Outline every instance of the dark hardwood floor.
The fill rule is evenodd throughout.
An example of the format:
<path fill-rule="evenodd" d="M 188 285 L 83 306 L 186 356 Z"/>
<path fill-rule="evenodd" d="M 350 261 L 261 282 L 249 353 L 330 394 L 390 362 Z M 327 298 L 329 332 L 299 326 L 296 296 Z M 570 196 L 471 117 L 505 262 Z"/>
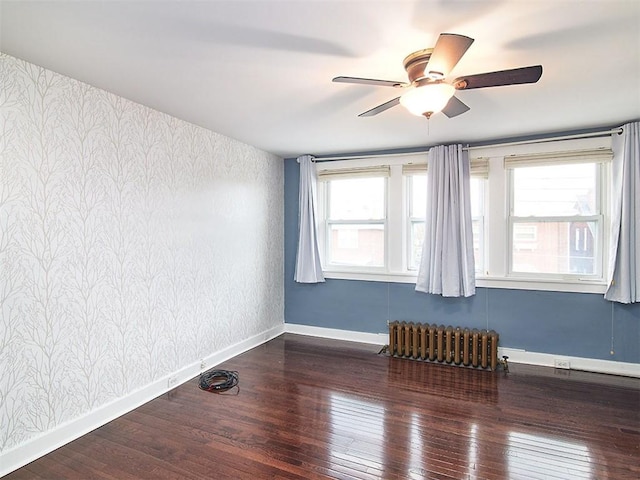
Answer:
<path fill-rule="evenodd" d="M 240 372 L 239 394 L 215 394 L 199 390 L 197 378 L 5 477 L 5 480 L 30 479 L 261 479 L 268 478 L 305 479 L 326 478 L 393 479 L 640 479 L 640 380 L 628 378 L 511 364 L 509 373 L 480 371 L 377 355 L 378 347 L 360 344 L 286 334 L 216 367 Z"/>

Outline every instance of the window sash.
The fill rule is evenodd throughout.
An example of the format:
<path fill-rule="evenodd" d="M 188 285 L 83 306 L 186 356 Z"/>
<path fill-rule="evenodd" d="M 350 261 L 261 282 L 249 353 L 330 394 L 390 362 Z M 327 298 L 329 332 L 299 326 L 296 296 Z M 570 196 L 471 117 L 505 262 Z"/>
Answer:
<path fill-rule="evenodd" d="M 594 238 L 593 253 L 594 269 L 593 273 L 552 272 L 530 272 L 514 269 L 514 255 L 516 243 L 525 243 L 525 240 L 517 240 L 513 238 L 515 226 L 520 223 L 545 223 L 527 219 L 520 222 L 509 222 L 509 264 L 508 277 L 515 278 L 561 279 L 597 280 L 603 277 L 603 259 L 600 253 L 602 250 L 601 246 L 602 242 L 603 226 L 602 217 L 598 220 L 591 220 L 589 221 L 596 224 Z M 581 223 L 589 223 L 582 216 L 575 221 Z M 571 255 L 567 254 L 565 258 L 569 263 L 571 260 Z M 560 223 L 573 223 L 570 221 L 561 221 Z M 567 246 L 571 240 L 567 237 Z M 536 238 L 534 242 L 538 242 L 540 238 Z"/>
<path fill-rule="evenodd" d="M 328 267 L 352 269 L 371 271 L 385 271 L 387 263 L 387 224 L 386 220 L 377 220 L 355 221 L 326 221 L 326 245 L 325 260 Z M 382 265 L 364 265 L 360 263 L 339 262 L 333 261 L 333 257 L 332 253 L 338 251 L 333 249 L 332 231 L 332 227 L 337 225 L 347 226 L 351 225 L 356 226 L 363 226 L 367 225 L 374 226 L 380 226 L 383 234 L 383 240 Z"/>
<path fill-rule="evenodd" d="M 566 165 L 567 163 L 552 163 L 534 165 L 524 164 L 510 167 L 507 171 L 509 180 L 508 179 L 509 207 L 509 216 L 510 218 L 514 216 L 515 206 L 515 189 L 514 185 L 515 179 L 514 170 L 517 168 L 521 168 L 545 166 L 555 166 Z M 596 211 L 591 215 L 601 215 L 603 212 L 603 196 L 606 189 L 603 183 L 605 176 L 602 165 L 596 171 L 596 176 L 594 184 L 595 188 L 595 207 Z M 545 218 L 545 216 L 531 215 L 523 218 Z M 576 163 L 592 163 L 597 164 L 602 162 L 595 162 L 573 162 Z M 552 215 L 547 218 L 559 218 L 564 216 L 554 216 Z M 574 215 L 584 218 L 589 215 Z M 564 217 L 574 217 L 565 215 Z"/>
<path fill-rule="evenodd" d="M 406 270 L 413 272 L 417 272 L 419 265 L 418 261 L 414 266 L 413 249 L 413 228 L 415 225 L 424 224 L 426 223 L 424 218 L 414 217 L 408 217 L 408 223 L 406 243 Z"/>

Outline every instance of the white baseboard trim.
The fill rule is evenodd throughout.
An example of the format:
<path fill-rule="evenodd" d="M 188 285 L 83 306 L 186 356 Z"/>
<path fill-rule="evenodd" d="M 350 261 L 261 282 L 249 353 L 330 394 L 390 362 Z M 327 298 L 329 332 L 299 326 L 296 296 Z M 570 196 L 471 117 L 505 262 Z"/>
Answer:
<path fill-rule="evenodd" d="M 504 347 L 499 347 L 499 357 L 505 355 L 509 357 L 508 362 L 519 363 L 557 368 L 567 370 L 575 370 L 616 375 L 640 378 L 640 364 L 607 360 L 542 353 Z M 556 366 L 559 361 L 561 366 Z"/>
<path fill-rule="evenodd" d="M 570 365 L 568 369 L 633 377 L 640 377 L 640 364 L 560 355 L 533 352 L 505 347 L 499 347 L 499 356 L 507 355 L 510 363 L 516 363 L 552 367 L 556 367 L 556 361 L 566 362 L 562 365 Z M 377 334 L 303 325 L 286 323 L 284 327 L 286 332 L 319 337 L 373 344 L 384 345 L 388 343 L 388 333 Z"/>
<path fill-rule="evenodd" d="M 285 332 L 310 336 L 349 341 L 378 345 L 382 346 L 388 343 L 388 334 L 384 333 L 379 334 L 353 331 L 311 326 L 306 325 L 285 323 Z"/>
<path fill-rule="evenodd" d="M 75 419 L 60 425 L 0 454 L 0 477 L 5 475 L 117 418 L 199 375 L 202 371 L 206 371 L 219 364 L 266 342 L 282 334 L 285 330 L 284 325 L 275 327 L 212 354 L 204 359 L 205 368 L 201 369 L 201 362 L 197 361 L 155 381 L 127 395 L 102 406 Z M 169 379 L 174 379 L 172 386 L 168 387 Z"/>

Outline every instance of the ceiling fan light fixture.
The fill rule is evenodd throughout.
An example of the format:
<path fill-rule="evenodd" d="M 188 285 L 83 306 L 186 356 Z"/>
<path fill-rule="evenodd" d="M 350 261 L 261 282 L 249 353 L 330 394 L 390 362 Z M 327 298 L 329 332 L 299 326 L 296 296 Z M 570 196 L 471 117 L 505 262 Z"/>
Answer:
<path fill-rule="evenodd" d="M 441 83 L 432 83 L 420 86 L 408 91 L 400 97 L 400 103 L 411 113 L 417 116 L 421 116 L 427 113 L 433 114 L 441 111 L 447 104 L 455 92 L 455 88 L 451 84 L 439 82 Z"/>

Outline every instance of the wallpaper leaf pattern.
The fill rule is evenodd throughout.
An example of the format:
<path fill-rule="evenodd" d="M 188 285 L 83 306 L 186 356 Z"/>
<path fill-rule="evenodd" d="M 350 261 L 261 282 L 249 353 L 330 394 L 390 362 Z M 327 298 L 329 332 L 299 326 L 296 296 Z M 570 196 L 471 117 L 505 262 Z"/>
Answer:
<path fill-rule="evenodd" d="M 278 157 L 9 56 L 0 53 L 0 453 L 230 345 L 283 323 L 283 164 Z"/>

